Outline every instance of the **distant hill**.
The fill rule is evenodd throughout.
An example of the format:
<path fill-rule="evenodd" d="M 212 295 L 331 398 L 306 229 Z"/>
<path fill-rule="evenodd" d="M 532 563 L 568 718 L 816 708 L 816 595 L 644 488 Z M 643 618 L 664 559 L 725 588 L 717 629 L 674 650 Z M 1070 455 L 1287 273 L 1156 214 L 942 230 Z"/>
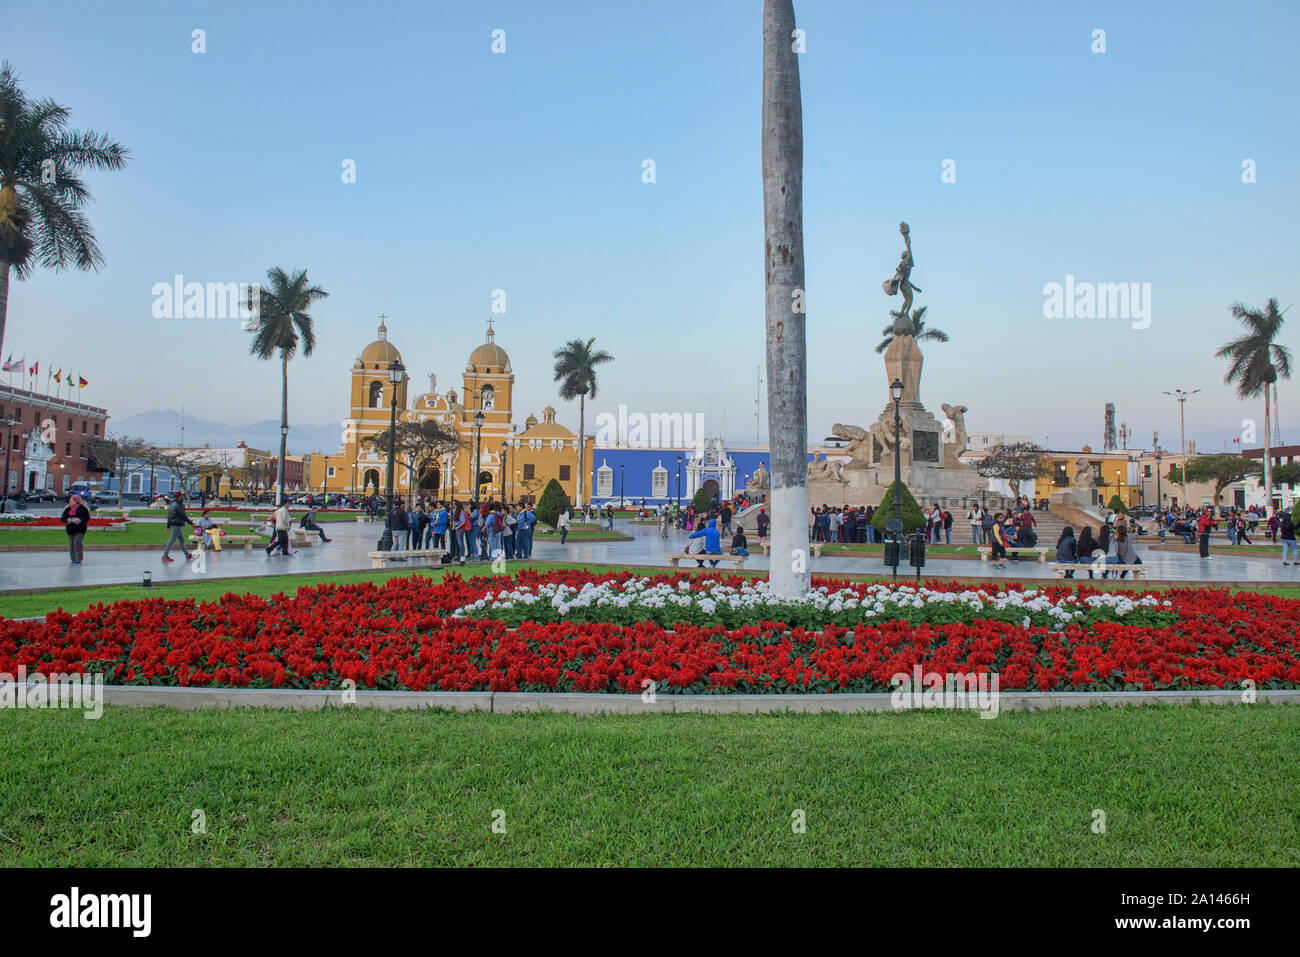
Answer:
<path fill-rule="evenodd" d="M 279 419 L 271 419 L 245 425 L 233 425 L 205 420 L 187 414 L 184 419 L 184 444 L 189 448 L 207 444 L 213 447 L 228 447 L 237 445 L 241 440 L 251 447 L 275 451 L 279 449 Z M 109 425 L 110 433 L 138 436 L 153 443 L 174 446 L 181 444 L 181 414 L 173 410 L 151 410 L 123 418 L 112 418 Z M 288 439 L 289 454 L 304 454 L 318 450 L 331 453 L 338 450 L 342 433 L 341 424 L 315 425 L 291 423 Z"/>

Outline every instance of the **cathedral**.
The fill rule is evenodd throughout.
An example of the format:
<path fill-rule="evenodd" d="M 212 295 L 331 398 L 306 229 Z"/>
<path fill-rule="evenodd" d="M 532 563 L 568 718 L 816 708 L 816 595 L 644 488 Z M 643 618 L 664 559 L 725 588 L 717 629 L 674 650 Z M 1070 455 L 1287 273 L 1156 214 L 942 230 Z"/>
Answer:
<path fill-rule="evenodd" d="M 388 430 L 395 389 L 398 420 L 421 422 L 432 418 L 460 435 L 460 446 L 412 474 L 398 455 L 394 467 L 394 494 L 465 500 L 478 497 L 509 501 L 536 499 L 551 478 L 557 479 L 572 501 L 577 493 L 578 435 L 556 422 L 556 410 L 548 405 L 540 420 L 529 414 L 521 431 L 515 422 L 513 406 L 515 377 L 508 354 L 496 342 L 490 319 L 484 342 L 471 352 L 462 375 L 462 390 L 438 391 L 436 374 L 428 375 L 428 390 L 412 398 L 410 373 L 394 384 L 390 371 L 394 363 L 405 364 L 381 317 L 377 338 L 362 350 L 351 367 L 350 416 L 344 421 L 341 448 L 337 453 L 312 455 L 310 487 L 332 493 L 385 494 L 387 477 L 387 448 L 376 448 L 364 440 Z M 585 465 L 590 473 L 594 441 L 588 438 Z M 481 426 L 476 426 L 476 418 L 481 412 Z"/>

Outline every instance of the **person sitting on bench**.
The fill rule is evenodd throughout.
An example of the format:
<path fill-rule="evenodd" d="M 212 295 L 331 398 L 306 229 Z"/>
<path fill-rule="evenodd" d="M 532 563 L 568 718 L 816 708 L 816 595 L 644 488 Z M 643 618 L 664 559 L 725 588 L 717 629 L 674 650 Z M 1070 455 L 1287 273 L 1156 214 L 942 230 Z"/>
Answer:
<path fill-rule="evenodd" d="M 300 521 L 300 528 L 309 531 L 313 531 L 318 532 L 321 542 L 329 542 L 331 541 L 325 534 L 324 530 L 316 523 L 315 516 L 315 510 L 313 506 L 309 506 L 307 511 L 302 517 Z"/>
<path fill-rule="evenodd" d="M 694 531 L 689 537 L 691 539 L 704 538 L 703 554 L 721 554 L 720 537 L 716 519 L 710 518 L 707 522 L 707 526 Z M 719 563 L 715 560 L 710 562 L 711 566 L 716 568 Z M 699 566 L 703 568 L 703 562 L 699 561 Z"/>
<path fill-rule="evenodd" d="M 747 549 L 747 541 L 745 536 L 743 527 L 738 526 L 731 545 L 730 553 L 737 556 L 748 557 L 749 553 Z"/>

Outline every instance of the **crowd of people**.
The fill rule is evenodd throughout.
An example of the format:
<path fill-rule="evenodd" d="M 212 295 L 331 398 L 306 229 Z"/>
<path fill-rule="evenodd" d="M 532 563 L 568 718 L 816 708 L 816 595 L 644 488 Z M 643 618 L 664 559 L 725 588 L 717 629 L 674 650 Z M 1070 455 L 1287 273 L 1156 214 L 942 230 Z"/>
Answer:
<path fill-rule="evenodd" d="M 448 561 L 489 561 L 495 558 L 524 559 L 531 557 L 537 515 L 532 505 L 526 503 L 506 504 L 489 499 L 482 502 L 469 501 L 420 499 L 409 505 L 396 501 L 388 517 L 395 551 L 436 548 L 448 550 Z M 562 544 L 566 542 L 571 516 L 566 507 L 559 515 L 557 525 Z"/>

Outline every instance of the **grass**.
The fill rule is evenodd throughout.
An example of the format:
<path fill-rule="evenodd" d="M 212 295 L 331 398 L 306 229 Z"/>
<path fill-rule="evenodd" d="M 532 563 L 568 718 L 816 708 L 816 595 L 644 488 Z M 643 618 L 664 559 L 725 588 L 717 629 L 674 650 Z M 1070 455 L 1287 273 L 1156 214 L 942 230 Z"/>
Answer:
<path fill-rule="evenodd" d="M 124 529 L 117 531 L 107 531 L 100 527 L 92 527 L 88 530 L 83 543 L 86 548 L 117 548 L 124 545 L 155 544 L 160 551 L 168 536 L 168 530 L 164 524 L 128 523 Z M 60 527 L 24 529 L 7 529 L 0 531 L 0 546 L 10 545 L 37 546 L 47 548 L 66 549 L 67 533 Z M 232 534 L 247 534 L 249 529 L 228 526 Z M 191 534 L 193 530 L 187 527 L 186 534 Z"/>
<path fill-rule="evenodd" d="M 575 528 L 571 526 L 567 536 L 567 541 L 631 541 L 632 537 L 616 531 L 610 531 L 604 527 L 582 526 Z M 534 533 L 535 540 L 544 541 L 559 541 L 560 536 L 558 530 L 554 530 L 544 527 L 536 527 Z"/>
<path fill-rule="evenodd" d="M 682 715 L 608 716 L 455 714 L 436 712 L 109 709 L 95 722 L 69 710 L 0 712 L 0 866 L 846 866 L 1298 866 L 1300 822 L 1293 805 L 1300 739 L 1300 706 L 1071 709 L 1003 714 L 993 721 L 955 712 L 798 716 Z M 1097 810 L 1105 813 L 1105 833 L 1092 832 Z M 796 810 L 804 813 L 806 832 L 792 828 Z M 199 811 L 207 833 L 192 832 Z"/>
<path fill-rule="evenodd" d="M 250 511 L 220 511 L 216 505 L 210 507 L 212 518 L 248 523 L 252 521 Z M 317 523 L 323 524 L 329 522 L 355 522 L 359 512 L 316 512 Z M 166 510 L 143 508 L 130 508 L 130 516 L 138 518 L 162 518 L 166 516 Z M 187 508 L 187 513 L 192 520 L 198 518 L 204 510 L 196 505 Z M 289 509 L 296 519 L 306 512 L 306 507 L 298 507 Z M 269 505 L 256 510 L 260 515 L 270 514 L 275 508 Z"/>

